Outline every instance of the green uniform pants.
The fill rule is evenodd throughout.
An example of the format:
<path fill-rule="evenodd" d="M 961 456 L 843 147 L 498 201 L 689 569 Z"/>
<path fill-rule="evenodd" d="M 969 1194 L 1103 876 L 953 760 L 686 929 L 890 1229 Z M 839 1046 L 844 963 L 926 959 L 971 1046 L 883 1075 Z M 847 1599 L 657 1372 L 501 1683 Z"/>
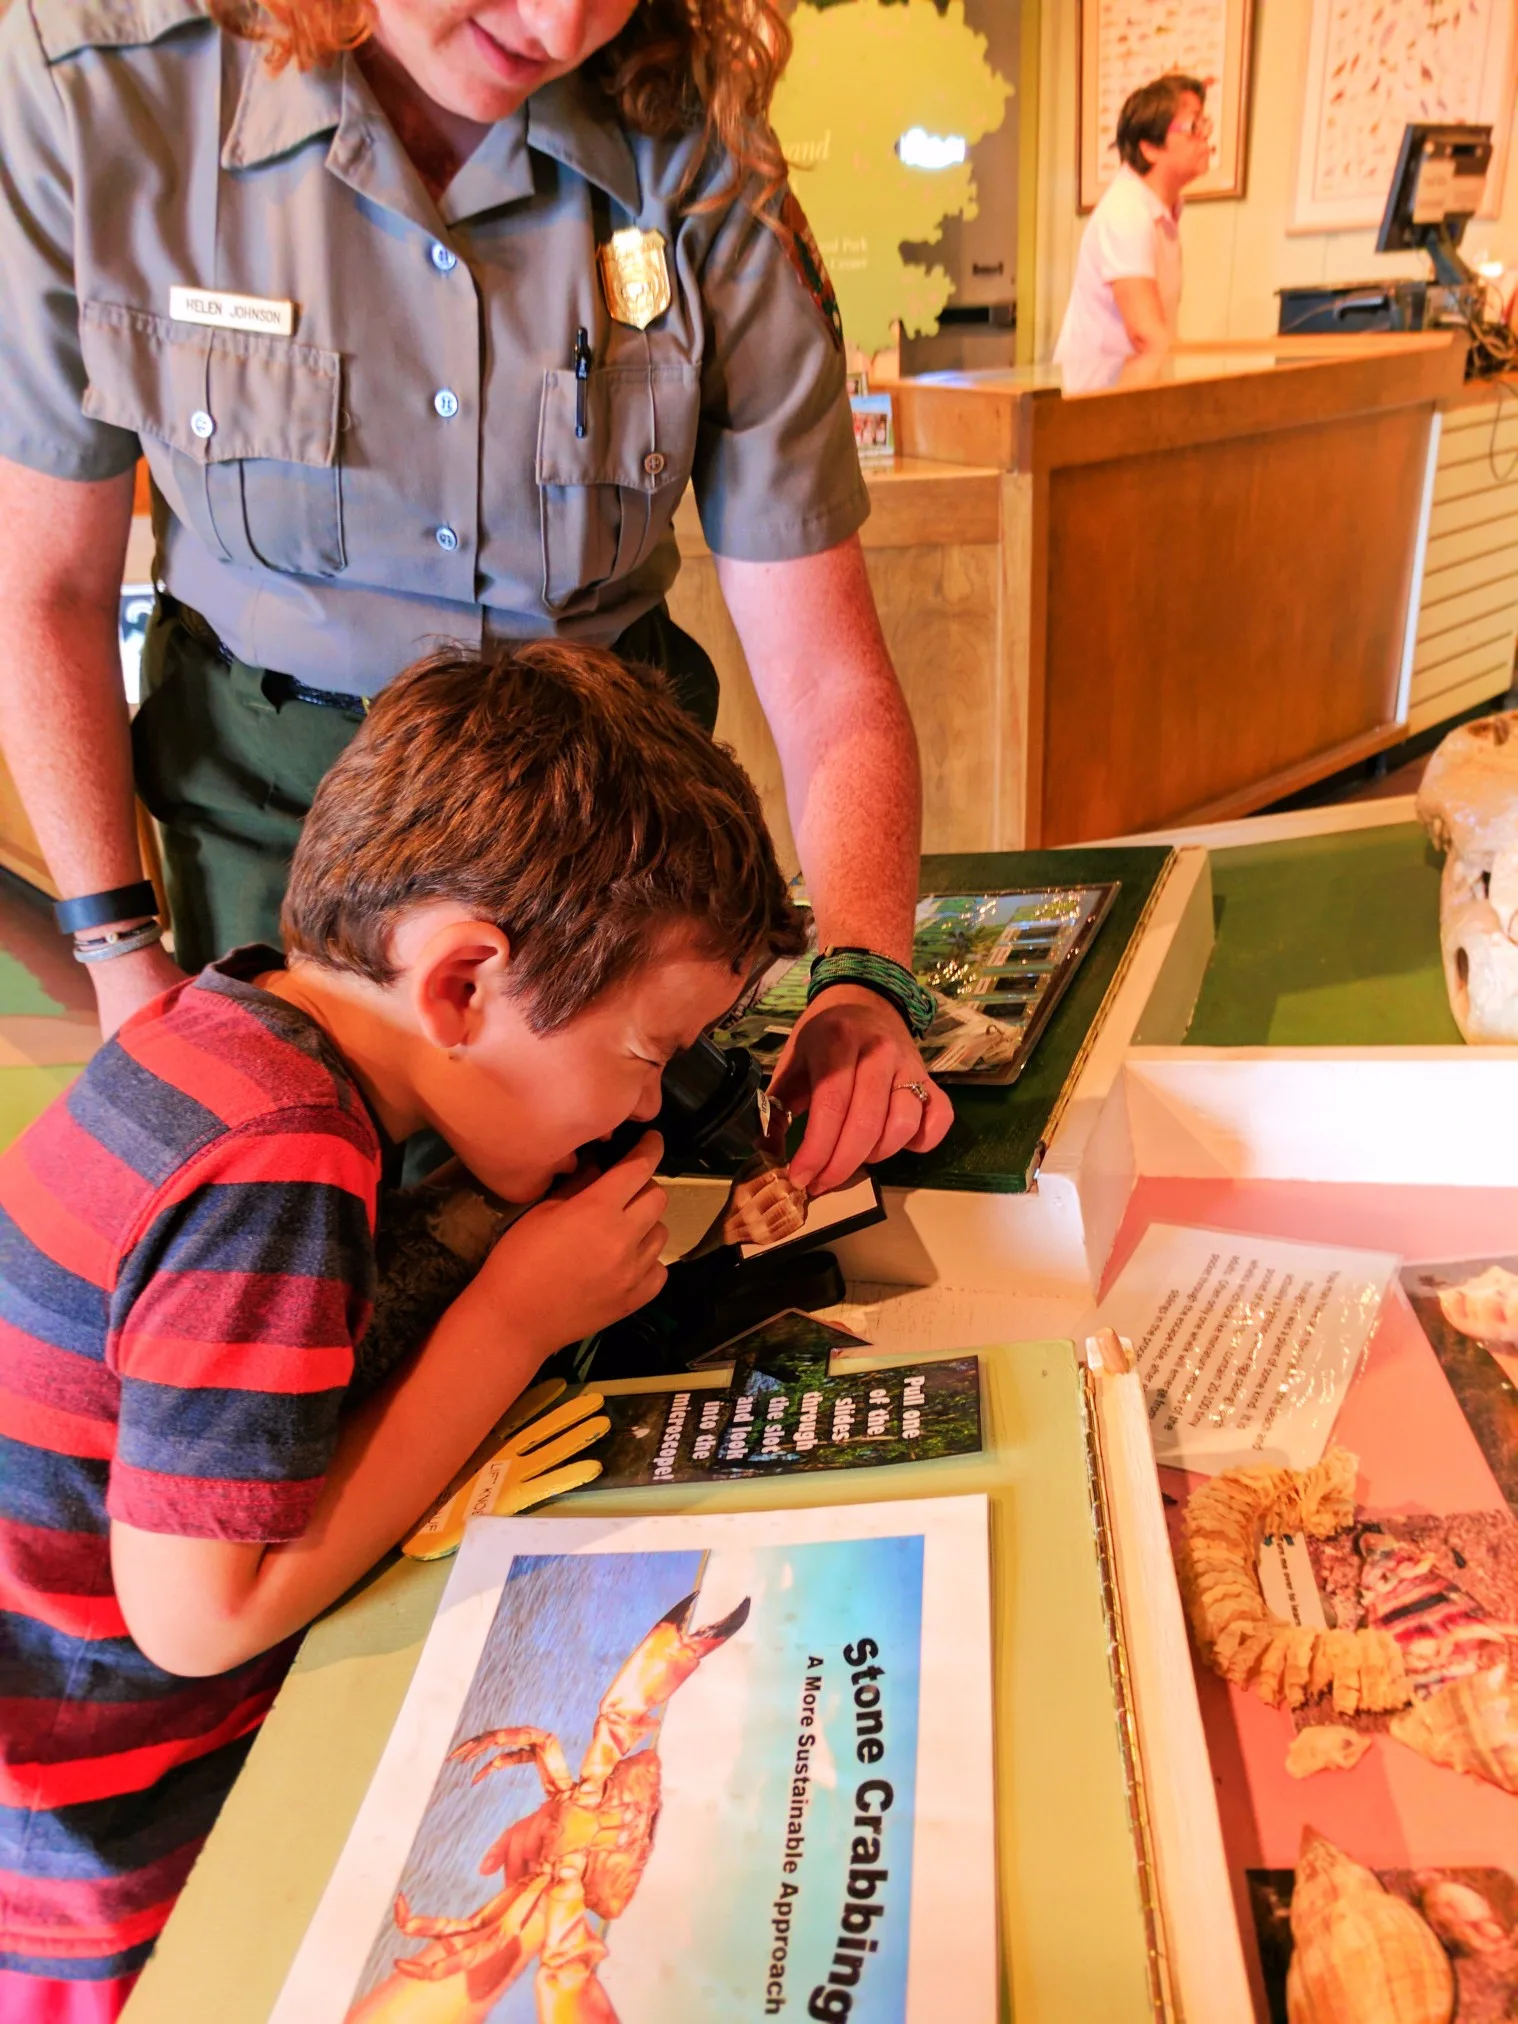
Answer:
<path fill-rule="evenodd" d="M 280 945 L 279 917 L 291 856 L 318 783 L 363 722 L 362 713 L 282 698 L 280 682 L 227 654 L 204 623 L 162 596 L 148 627 L 142 663 L 144 698 L 133 725 L 134 769 L 139 795 L 162 826 L 165 877 L 178 963 L 192 974 L 233 947 L 256 942 Z M 683 705 L 710 731 L 717 715 L 717 677 L 708 656 L 659 606 L 627 630 L 615 644 L 622 656 L 663 668 Z"/>

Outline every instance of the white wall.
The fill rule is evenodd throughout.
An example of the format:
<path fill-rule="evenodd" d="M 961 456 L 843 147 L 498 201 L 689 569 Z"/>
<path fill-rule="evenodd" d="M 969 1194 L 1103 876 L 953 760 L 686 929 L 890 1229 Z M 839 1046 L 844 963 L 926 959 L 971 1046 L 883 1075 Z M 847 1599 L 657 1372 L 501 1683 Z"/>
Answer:
<path fill-rule="evenodd" d="M 1284 286 L 1405 274 L 1421 276 L 1429 271 L 1423 255 L 1378 256 L 1374 251 L 1375 230 L 1288 235 L 1306 73 L 1311 0 L 1255 0 L 1253 85 L 1245 198 L 1188 205 L 1181 225 L 1185 272 L 1180 335 L 1187 341 L 1268 336 L 1277 328 L 1276 290 Z M 1062 317 L 1083 221 L 1076 211 L 1078 16 L 1077 0 L 1042 0 L 1036 332 L 1036 357 L 1049 357 Z M 1504 198 L 1498 220 L 1473 220 L 1462 249 L 1468 258 L 1490 256 L 1518 268 L 1518 124 L 1517 120 L 1507 159 Z"/>

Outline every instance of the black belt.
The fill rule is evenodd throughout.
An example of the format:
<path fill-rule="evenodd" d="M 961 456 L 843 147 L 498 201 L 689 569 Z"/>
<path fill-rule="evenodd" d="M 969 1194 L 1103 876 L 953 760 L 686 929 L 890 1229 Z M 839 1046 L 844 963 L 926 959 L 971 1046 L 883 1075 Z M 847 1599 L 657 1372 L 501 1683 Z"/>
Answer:
<path fill-rule="evenodd" d="M 362 715 L 367 712 L 370 702 L 368 698 L 308 686 L 279 671 L 265 670 L 261 672 L 261 685 L 266 699 L 277 707 L 289 701 Z M 159 601 L 168 616 L 177 618 L 189 633 L 228 665 L 235 657 L 206 619 L 195 610 L 163 591 Z"/>
<path fill-rule="evenodd" d="M 297 702 L 321 708 L 334 709 L 362 715 L 369 709 L 369 698 L 309 687 L 280 672 L 266 670 L 262 679 L 262 688 L 267 699 L 277 707 L 286 702 Z"/>

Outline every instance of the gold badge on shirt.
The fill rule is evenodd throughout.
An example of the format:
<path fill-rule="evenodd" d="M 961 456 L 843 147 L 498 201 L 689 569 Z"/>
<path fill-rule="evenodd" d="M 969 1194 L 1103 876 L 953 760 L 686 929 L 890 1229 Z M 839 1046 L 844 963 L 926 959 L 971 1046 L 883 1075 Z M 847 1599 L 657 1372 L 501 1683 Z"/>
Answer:
<path fill-rule="evenodd" d="M 643 331 L 671 305 L 671 290 L 664 237 L 657 231 L 630 227 L 616 232 L 598 248 L 598 264 L 608 309 L 613 319 Z"/>

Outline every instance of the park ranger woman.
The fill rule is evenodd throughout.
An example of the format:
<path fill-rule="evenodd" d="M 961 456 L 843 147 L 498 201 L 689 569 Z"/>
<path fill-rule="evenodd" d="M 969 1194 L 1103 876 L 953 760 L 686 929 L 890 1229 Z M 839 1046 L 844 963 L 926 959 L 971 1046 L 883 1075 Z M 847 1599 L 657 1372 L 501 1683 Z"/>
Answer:
<path fill-rule="evenodd" d="M 178 961 L 195 967 L 235 942 L 273 938 L 288 856 L 317 780 L 351 736 L 367 699 L 427 644 L 566 634 L 657 662 L 708 723 L 716 707 L 711 666 L 663 607 L 677 564 L 670 518 L 691 481 L 726 599 L 775 738 L 823 946 L 839 951 L 798 1032 L 779 1096 L 810 1116 L 796 1177 L 824 1189 L 869 1160 L 937 1142 L 950 1118 L 913 1045 L 921 1007 L 907 975 L 920 820 L 915 739 L 878 629 L 856 533 L 868 509 L 852 444 L 837 309 L 766 117 L 787 34 L 765 0 L 21 0 L 0 24 L 0 581 L 7 621 L 0 738 L 95 983 L 107 1030 L 175 980 L 141 887 L 115 617 L 138 453 L 153 474 L 160 592 L 132 744 L 141 794 L 163 824 Z"/>

